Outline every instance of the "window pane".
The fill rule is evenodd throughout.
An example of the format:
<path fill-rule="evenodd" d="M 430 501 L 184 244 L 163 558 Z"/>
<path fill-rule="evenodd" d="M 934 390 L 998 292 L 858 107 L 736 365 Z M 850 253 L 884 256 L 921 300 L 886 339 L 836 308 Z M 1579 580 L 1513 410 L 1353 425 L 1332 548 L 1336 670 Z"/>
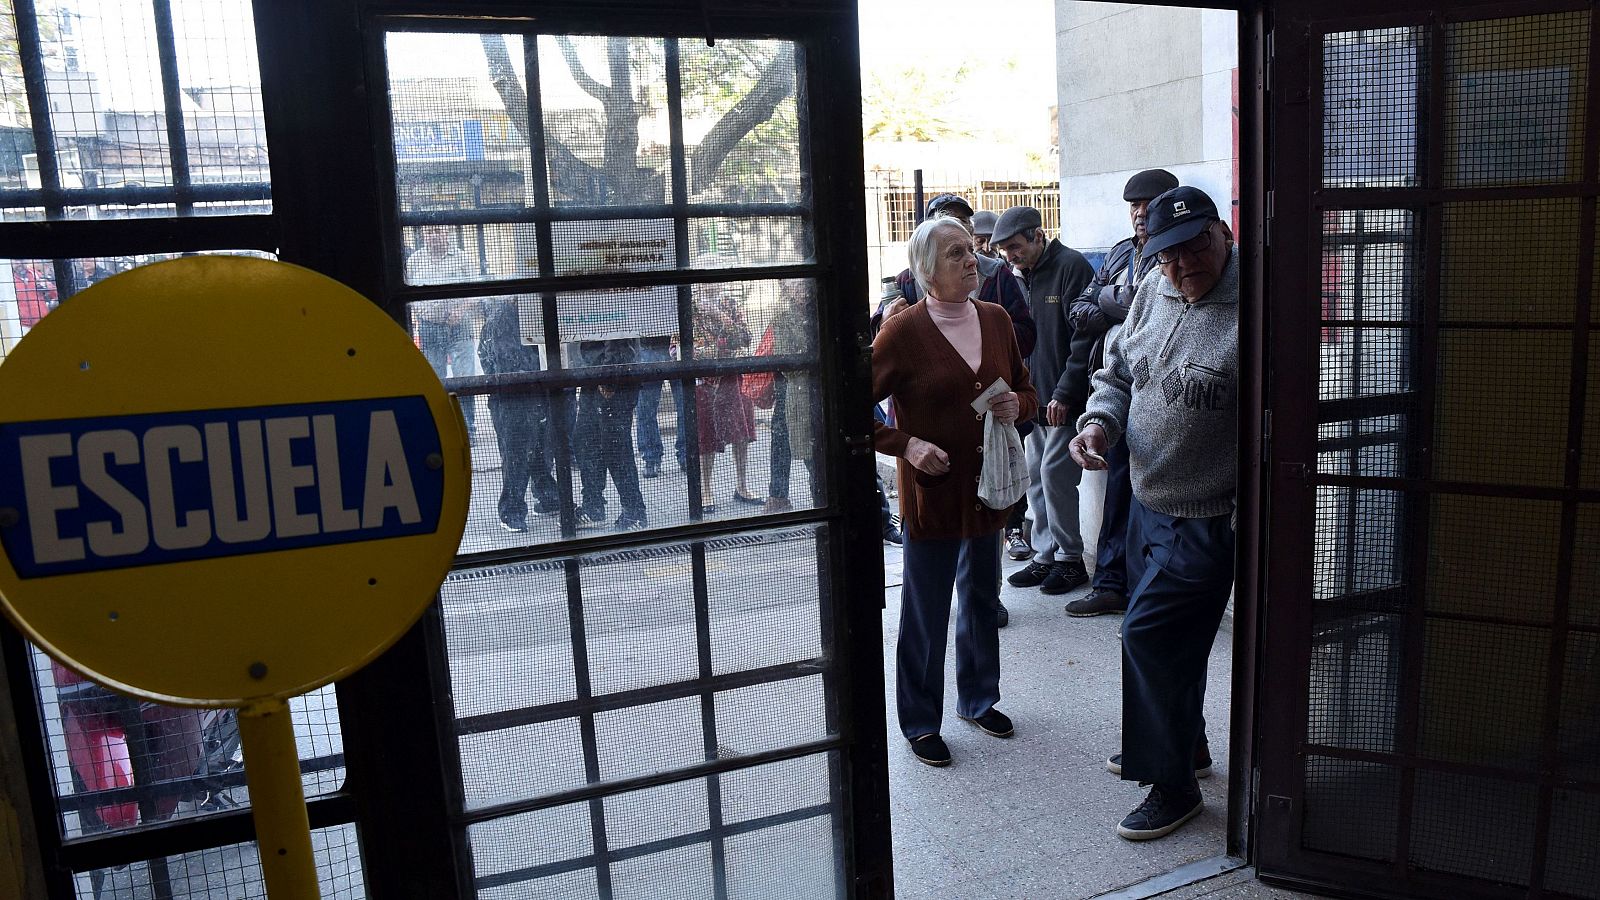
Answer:
<path fill-rule="evenodd" d="M 14 61 L 0 87 L 0 117 L 15 126 L 0 149 L 0 204 L 7 219 L 37 218 L 41 204 L 47 217 L 146 217 L 154 215 L 264 213 L 270 211 L 269 179 L 251 6 L 248 0 L 176 0 L 170 4 L 172 35 L 169 51 L 176 61 L 178 85 L 165 85 L 161 69 L 162 44 L 153 5 L 113 0 L 41 0 L 36 5 L 39 46 L 21 46 L 10 27 L 0 55 Z M 37 147 L 20 71 L 22 57 L 37 55 L 43 67 L 53 145 Z M 181 117 L 182 152 L 176 152 L 168 120 Z M 50 157 L 57 167 L 54 185 L 47 170 Z"/>
<path fill-rule="evenodd" d="M 237 718 L 232 710 L 201 710 L 166 707 L 120 695 L 87 680 L 35 649 L 33 655 L 35 682 L 64 838 L 131 829 L 166 821 L 222 813 L 249 805 Z M 342 739 L 334 688 L 329 686 L 290 700 L 306 796 L 313 797 L 337 791 L 344 779 Z"/>
<path fill-rule="evenodd" d="M 144 900 L 151 897 L 180 897 L 186 900 L 236 900 L 240 898 L 263 898 L 267 897 L 255 845 L 249 842 L 135 863 L 128 866 L 78 873 L 74 881 L 79 900 Z M 356 826 L 342 825 L 310 832 L 320 897 L 324 900 L 363 900 L 366 896 Z"/>

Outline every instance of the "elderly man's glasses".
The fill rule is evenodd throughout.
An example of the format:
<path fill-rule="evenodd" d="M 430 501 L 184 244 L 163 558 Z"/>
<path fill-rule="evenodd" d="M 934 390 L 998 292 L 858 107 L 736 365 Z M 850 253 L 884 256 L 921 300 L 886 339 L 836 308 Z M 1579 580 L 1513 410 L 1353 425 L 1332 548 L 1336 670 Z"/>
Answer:
<path fill-rule="evenodd" d="M 1211 229 L 1207 228 L 1204 232 L 1186 241 L 1163 250 L 1156 254 L 1156 261 L 1163 266 L 1176 262 L 1181 252 L 1186 251 L 1193 255 L 1197 255 L 1209 249 L 1212 242 Z"/>

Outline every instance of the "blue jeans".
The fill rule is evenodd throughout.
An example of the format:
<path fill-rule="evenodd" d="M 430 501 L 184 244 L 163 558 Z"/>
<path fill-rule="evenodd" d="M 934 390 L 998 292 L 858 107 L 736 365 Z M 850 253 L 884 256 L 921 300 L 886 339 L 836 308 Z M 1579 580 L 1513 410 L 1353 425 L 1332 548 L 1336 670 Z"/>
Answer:
<path fill-rule="evenodd" d="M 449 375 L 459 377 L 477 374 L 476 361 L 471 324 L 464 322 L 449 324 L 421 320 L 416 323 L 420 349 L 441 381 Z M 461 405 L 469 434 L 475 428 L 475 396 L 461 396 Z"/>
<path fill-rule="evenodd" d="M 998 704 L 1000 671 L 998 628 L 1000 536 L 998 532 L 970 539 L 905 540 L 900 631 L 896 651 L 896 691 L 899 725 L 907 739 L 940 732 L 944 691 L 944 664 L 952 590 L 960 596 L 956 620 L 957 712 L 966 719 L 979 717 Z"/>
<path fill-rule="evenodd" d="M 640 384 L 637 403 L 636 440 L 638 453 L 645 462 L 659 464 L 664 454 L 664 447 L 659 429 L 658 415 L 661 393 L 661 382 Z M 679 418 L 675 447 L 676 455 L 680 465 L 684 462 L 686 433 L 682 387 L 680 380 L 668 381 Z M 639 356 L 639 362 L 656 362 L 667 361 L 670 357 L 668 348 L 644 346 L 642 341 Z"/>
<path fill-rule="evenodd" d="M 1197 519 L 1179 518 L 1151 511 L 1133 498 L 1130 513 L 1127 562 L 1132 595 L 1123 624 L 1122 778 L 1169 787 L 1192 786 L 1195 782 L 1193 759 L 1205 725 L 1202 718 L 1208 657 L 1233 585 L 1234 537 L 1229 514 Z"/>

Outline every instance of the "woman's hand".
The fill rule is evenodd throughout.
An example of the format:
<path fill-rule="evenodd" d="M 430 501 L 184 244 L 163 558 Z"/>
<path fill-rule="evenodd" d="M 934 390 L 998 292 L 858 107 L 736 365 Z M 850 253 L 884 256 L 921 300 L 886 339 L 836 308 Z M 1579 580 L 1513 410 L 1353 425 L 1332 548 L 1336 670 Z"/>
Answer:
<path fill-rule="evenodd" d="M 905 457 L 915 468 L 926 474 L 936 476 L 950 472 L 949 456 L 943 450 L 931 443 L 912 436 L 906 447 Z"/>
<path fill-rule="evenodd" d="M 1004 392 L 991 397 L 989 401 L 989 410 L 999 424 L 1014 424 L 1017 419 L 1020 409 L 1018 395 L 1014 392 Z"/>

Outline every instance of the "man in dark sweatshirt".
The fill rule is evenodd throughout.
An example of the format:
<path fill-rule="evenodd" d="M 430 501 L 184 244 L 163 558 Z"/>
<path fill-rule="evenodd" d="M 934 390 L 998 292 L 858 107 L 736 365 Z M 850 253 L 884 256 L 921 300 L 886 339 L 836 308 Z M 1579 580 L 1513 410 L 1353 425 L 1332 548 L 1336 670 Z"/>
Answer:
<path fill-rule="evenodd" d="M 1061 594 L 1088 583 L 1079 518 L 1078 486 L 1082 471 L 1066 447 L 1073 435 L 1072 426 L 1088 395 L 1088 372 L 1071 366 L 1074 331 L 1068 317 L 1071 303 L 1084 291 L 1095 273 L 1081 253 L 1045 236 L 1039 210 L 1026 206 L 1007 209 L 998 219 L 990 242 L 1023 276 L 1037 338 L 1028 362 L 1030 373 L 1041 400 L 1039 417 L 1024 441 L 1029 469 L 1028 508 L 1033 521 L 1032 536 L 1033 562 L 1007 579 L 1016 587 L 1038 587 L 1045 594 Z"/>
<path fill-rule="evenodd" d="M 1104 352 L 1120 330 L 1140 283 L 1155 266 L 1154 257 L 1143 252 L 1147 231 L 1148 205 L 1155 197 L 1179 185 L 1176 177 L 1162 168 L 1137 172 L 1126 184 L 1122 198 L 1128 202 L 1133 235 L 1112 246 L 1091 284 L 1073 304 L 1069 317 L 1074 327 L 1074 365 L 1085 369 L 1091 375 L 1104 366 Z M 1089 596 L 1066 603 L 1065 610 L 1070 616 L 1083 617 L 1127 611 L 1129 586 L 1126 571 L 1126 532 L 1131 499 L 1126 442 L 1113 446 L 1106 454 L 1108 466 L 1099 536 L 1096 546 L 1096 565 Z"/>
<path fill-rule="evenodd" d="M 1127 539 L 1128 579 L 1134 590 L 1123 626 L 1122 752 L 1111 757 L 1107 767 L 1124 779 L 1154 785 L 1146 799 L 1118 825 L 1118 834 L 1133 841 L 1164 837 L 1198 814 L 1203 804 L 1195 779 L 1210 771 L 1202 714 L 1208 656 L 1233 584 L 1235 491 L 1238 460 L 1237 417 L 1239 261 L 1230 230 L 1205 192 L 1187 186 L 1171 189 L 1150 202 L 1145 250 L 1160 266 L 1142 281 L 1122 330 L 1107 351 L 1106 365 L 1093 376 L 1094 389 L 1071 444 L 1072 457 L 1087 469 L 1104 469 L 1106 452 L 1119 441 L 1127 443 L 1133 496 Z"/>

